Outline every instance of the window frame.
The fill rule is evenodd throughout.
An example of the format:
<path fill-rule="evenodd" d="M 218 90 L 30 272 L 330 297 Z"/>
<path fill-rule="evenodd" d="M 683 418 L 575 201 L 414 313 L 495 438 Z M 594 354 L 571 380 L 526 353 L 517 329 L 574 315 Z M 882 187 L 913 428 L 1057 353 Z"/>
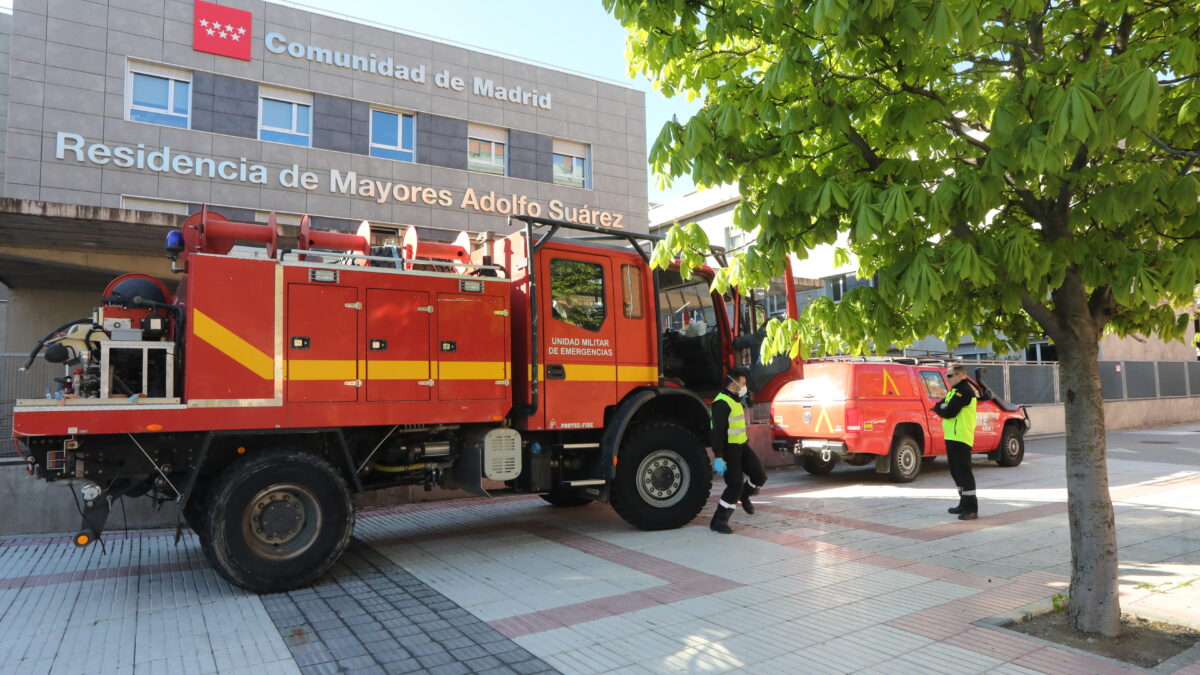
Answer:
<path fill-rule="evenodd" d="M 258 97 L 258 141 L 271 142 L 290 145 L 297 147 L 312 147 L 313 107 L 311 94 L 297 92 L 260 86 Z M 266 126 L 264 118 L 264 103 L 268 100 L 292 105 L 292 129 L 287 129 Z M 303 137 L 305 142 L 301 144 L 273 138 L 263 138 L 263 131 L 276 134 Z M 308 108 L 307 130 L 302 133 L 297 129 L 299 105 Z"/>
<path fill-rule="evenodd" d="M 553 184 L 584 189 L 590 189 L 592 184 L 590 153 L 591 146 L 588 144 L 554 138 L 552 150 L 552 180 Z M 579 179 L 580 185 L 574 182 L 573 173 L 571 180 L 561 180 L 558 172 L 559 158 L 568 157 L 582 163 L 582 175 Z M 565 173 L 560 176 L 566 178 Z"/>
<path fill-rule="evenodd" d="M 481 173 L 508 176 L 508 130 L 500 128 L 474 124 L 469 124 L 467 136 L 467 169 Z M 472 160 L 471 145 L 472 141 L 491 144 L 491 162 L 485 163 Z M 496 162 L 496 145 L 503 147 L 501 162 Z"/>
<path fill-rule="evenodd" d="M 623 314 L 626 319 L 643 319 L 645 315 L 645 305 L 641 269 L 635 265 L 623 264 L 621 269 Z"/>
<path fill-rule="evenodd" d="M 923 382 L 928 396 L 932 399 L 940 400 L 944 398 L 949 389 L 942 373 L 937 371 L 927 370 L 918 371 Z M 931 385 L 934 380 L 941 386 L 942 390 L 940 394 L 934 392 Z"/>
<path fill-rule="evenodd" d="M 608 318 L 607 287 L 607 282 L 604 265 L 598 262 L 569 258 L 551 258 L 548 264 L 550 288 L 549 294 L 551 305 L 549 313 L 551 318 L 566 325 L 593 333 L 600 333 L 604 328 Z M 555 313 L 553 304 L 557 297 L 557 287 L 555 283 L 555 271 L 556 263 L 567 263 L 573 265 L 586 265 L 596 268 L 600 282 L 597 296 L 600 301 L 601 313 L 594 328 L 576 323 L 568 319 L 565 315 L 560 316 Z"/>
<path fill-rule="evenodd" d="M 417 159 L 416 146 L 416 122 L 414 113 L 372 106 L 370 110 L 369 123 L 369 149 L 368 154 L 373 157 L 411 163 L 415 163 Z M 391 115 L 396 117 L 396 131 L 397 139 L 400 145 L 392 146 L 376 142 L 374 135 L 376 128 L 376 112 L 385 115 Z M 406 138 L 404 132 L 404 122 L 406 118 L 410 120 L 412 132 L 410 137 Z M 407 158 L 382 154 L 376 154 L 376 150 L 387 153 L 408 154 Z M 405 147 L 406 139 L 409 147 Z"/>
<path fill-rule="evenodd" d="M 191 129 L 191 116 L 194 93 L 192 85 L 192 72 L 183 70 L 134 61 L 127 61 L 126 66 L 125 87 L 124 120 L 134 122 L 176 128 Z M 135 80 L 137 75 L 168 80 L 168 87 L 166 109 L 159 109 L 136 105 L 134 101 Z M 174 111 L 177 87 L 181 83 L 187 85 L 187 112 L 182 115 Z M 182 121 L 182 125 L 167 124 L 162 122 L 134 118 L 134 112 L 143 112 L 155 115 L 162 115 L 169 119 L 178 119 Z"/>

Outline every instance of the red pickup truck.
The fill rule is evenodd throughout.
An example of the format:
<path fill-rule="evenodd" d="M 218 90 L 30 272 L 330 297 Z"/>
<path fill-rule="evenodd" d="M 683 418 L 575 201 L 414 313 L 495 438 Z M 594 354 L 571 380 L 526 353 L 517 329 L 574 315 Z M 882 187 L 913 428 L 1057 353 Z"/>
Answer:
<path fill-rule="evenodd" d="M 830 358 L 806 361 L 803 378 L 786 383 L 775 396 L 771 408 L 774 449 L 797 454 L 808 472 L 817 476 L 829 473 L 839 460 L 856 467 L 874 462 L 877 473 L 888 473 L 895 482 L 910 482 L 919 475 L 922 459 L 946 455 L 941 419 L 929 409 L 948 392 L 943 373 L 950 362 L 908 359 Z M 1009 405 L 980 384 L 980 370 L 976 370 L 975 384 L 984 393 L 977 405 L 978 419 L 973 450 L 1007 467 L 1018 466 L 1024 457 L 1024 435 L 1031 425 L 1023 406 Z"/>

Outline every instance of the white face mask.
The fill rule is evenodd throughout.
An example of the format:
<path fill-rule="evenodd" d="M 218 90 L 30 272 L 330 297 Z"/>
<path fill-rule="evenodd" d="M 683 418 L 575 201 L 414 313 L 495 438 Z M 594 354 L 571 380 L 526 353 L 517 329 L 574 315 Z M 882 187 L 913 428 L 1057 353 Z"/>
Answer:
<path fill-rule="evenodd" d="M 743 385 L 743 386 L 739 387 L 738 392 L 737 392 L 739 396 L 744 397 L 748 394 L 748 389 L 747 387 Z"/>

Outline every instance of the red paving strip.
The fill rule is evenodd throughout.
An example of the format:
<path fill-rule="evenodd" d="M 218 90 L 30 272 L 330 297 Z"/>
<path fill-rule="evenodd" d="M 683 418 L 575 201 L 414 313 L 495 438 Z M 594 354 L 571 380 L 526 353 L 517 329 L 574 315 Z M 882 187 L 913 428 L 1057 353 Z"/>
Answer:
<path fill-rule="evenodd" d="M 208 563 L 202 559 L 182 562 L 160 563 L 148 565 L 137 565 L 65 572 L 18 577 L 0 578 L 0 590 L 19 589 L 69 583 L 161 574 L 200 569 L 209 567 Z"/>
<path fill-rule="evenodd" d="M 1143 669 L 1116 665 L 1067 650 L 1046 646 L 1014 660 L 1010 663 L 1050 675 L 1112 675 L 1132 673 L 1145 673 Z"/>

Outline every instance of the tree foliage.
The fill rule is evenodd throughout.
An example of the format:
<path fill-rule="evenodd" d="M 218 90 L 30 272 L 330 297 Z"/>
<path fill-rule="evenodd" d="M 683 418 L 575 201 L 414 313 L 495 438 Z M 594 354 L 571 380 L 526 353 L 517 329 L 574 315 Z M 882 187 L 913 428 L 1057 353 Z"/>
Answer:
<path fill-rule="evenodd" d="M 796 351 L 795 339 L 829 352 L 875 352 L 934 333 L 954 345 L 965 334 L 1002 352 L 1022 346 L 1030 333 L 1048 332 L 1057 341 L 1072 329 L 1056 309 L 1055 292 L 1070 288 L 1087 294 L 1092 330 L 1180 337 L 1187 324 L 1181 312 L 1200 276 L 1200 183 L 1192 169 L 1200 152 L 1200 15 L 1194 2 L 1155 1 L 1048 2 L 1028 0 L 603 1 L 630 31 L 630 68 L 645 72 L 664 93 L 701 97 L 705 105 L 692 119 L 665 124 L 649 156 L 653 170 L 667 177 L 689 173 L 698 185 L 737 183 L 743 196 L 734 220 L 743 229 L 761 228 L 756 247 L 735 257 L 716 283 L 754 287 L 781 270 L 785 253 L 806 251 L 847 232 L 863 278 L 877 275 L 878 287 L 854 289 L 838 306 L 821 300 L 807 307 L 803 321 L 775 325 L 765 348 Z M 698 227 L 672 233 L 659 257 L 696 256 Z"/>
<path fill-rule="evenodd" d="M 1200 158 L 1200 13 L 1194 0 L 602 0 L 630 32 L 628 59 L 664 92 L 703 98 L 703 107 L 692 119 L 664 124 L 649 156 L 653 169 L 666 178 L 690 173 L 697 186 L 737 183 L 743 197 L 733 216 L 740 228 L 759 231 L 756 244 L 716 277 L 717 286 L 763 287 L 791 252 L 802 254 L 847 232 L 849 250 L 860 260 L 859 277 L 877 277 L 878 285 L 853 289 L 837 304 L 821 299 L 807 307 L 799 321 L 772 322 L 763 354 L 812 347 L 828 352 L 875 352 L 934 334 L 955 346 L 962 335 L 1002 353 L 1024 345 L 1031 333 L 1045 332 L 1057 344 L 1067 429 L 1066 468 L 1072 559 L 1069 617 L 1081 632 L 1120 633 L 1116 534 L 1107 478 L 1104 412 L 1098 365 L 1098 341 L 1104 331 L 1181 337 L 1200 270 L 1200 183 L 1194 168 Z M 676 230 L 655 255 L 658 263 L 680 254 L 694 261 L 700 244 L 693 228 Z"/>

